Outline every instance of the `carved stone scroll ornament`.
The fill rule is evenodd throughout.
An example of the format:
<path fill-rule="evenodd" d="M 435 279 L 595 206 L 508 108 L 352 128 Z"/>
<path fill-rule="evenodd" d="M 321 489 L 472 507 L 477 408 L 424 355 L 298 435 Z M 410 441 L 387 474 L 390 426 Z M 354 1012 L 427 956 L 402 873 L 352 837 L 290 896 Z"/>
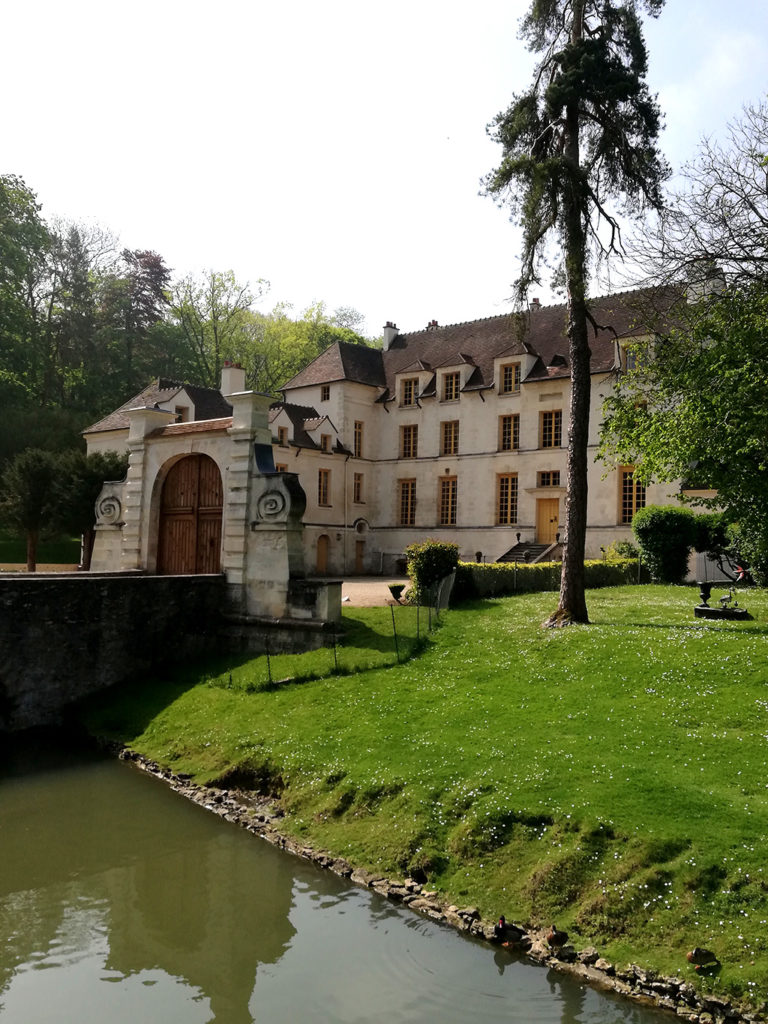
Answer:
<path fill-rule="evenodd" d="M 258 517 L 262 520 L 268 521 L 280 518 L 285 512 L 287 503 L 285 495 L 279 491 L 275 490 L 268 490 L 258 498 L 256 508 Z"/>
<path fill-rule="evenodd" d="M 289 473 L 256 476 L 256 490 L 262 489 L 260 494 L 255 494 L 252 506 L 251 529 L 256 530 L 260 527 L 275 528 L 278 524 L 293 527 L 300 525 L 306 508 L 306 495 L 295 474 Z"/>
<path fill-rule="evenodd" d="M 119 496 L 113 492 L 102 494 L 97 501 L 96 506 L 96 525 L 102 526 L 107 525 L 120 525 L 122 512 L 122 504 Z"/>

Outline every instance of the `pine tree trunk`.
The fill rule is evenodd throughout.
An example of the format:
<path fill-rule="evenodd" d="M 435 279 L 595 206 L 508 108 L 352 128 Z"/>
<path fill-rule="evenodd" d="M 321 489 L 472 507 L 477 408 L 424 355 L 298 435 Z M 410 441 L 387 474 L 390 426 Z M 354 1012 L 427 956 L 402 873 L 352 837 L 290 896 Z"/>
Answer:
<path fill-rule="evenodd" d="M 566 144 L 564 154 L 570 178 L 563 197 L 563 218 L 565 258 L 568 298 L 568 324 L 570 371 L 570 402 L 568 435 L 565 528 L 564 548 L 558 608 L 543 625 L 550 627 L 589 622 L 586 604 L 584 562 L 587 520 L 588 483 L 587 479 L 589 414 L 591 397 L 590 356 L 586 299 L 586 249 L 583 190 L 581 182 L 578 105 L 572 104 L 566 110 Z M 583 0 L 575 0 L 571 37 L 575 42 L 583 35 Z"/>

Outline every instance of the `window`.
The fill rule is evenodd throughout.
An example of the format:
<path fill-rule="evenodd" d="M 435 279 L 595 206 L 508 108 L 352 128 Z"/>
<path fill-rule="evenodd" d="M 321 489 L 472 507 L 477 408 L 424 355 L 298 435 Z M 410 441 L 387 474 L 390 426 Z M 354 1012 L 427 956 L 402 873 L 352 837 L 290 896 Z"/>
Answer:
<path fill-rule="evenodd" d="M 443 381 L 443 401 L 455 401 L 459 399 L 460 377 L 460 372 L 452 372 L 444 374 Z"/>
<path fill-rule="evenodd" d="M 623 358 L 623 367 L 625 371 L 632 371 L 637 369 L 642 366 L 644 353 L 642 343 L 634 342 L 636 343 L 624 343 L 621 347 L 621 351 Z"/>
<path fill-rule="evenodd" d="M 625 524 L 631 524 L 634 513 L 645 506 L 646 494 L 645 485 L 640 481 L 635 479 L 634 466 L 622 466 L 620 470 L 620 523 Z"/>
<path fill-rule="evenodd" d="M 443 421 L 441 425 L 441 443 L 440 452 L 441 456 L 452 455 L 458 454 L 459 446 L 459 421 Z"/>
<path fill-rule="evenodd" d="M 330 398 L 330 385 L 326 384 L 321 386 L 321 401 L 328 401 Z"/>
<path fill-rule="evenodd" d="M 358 504 L 363 503 L 363 474 L 359 473 L 354 473 L 353 480 L 353 502 Z"/>
<path fill-rule="evenodd" d="M 418 378 L 409 378 L 401 381 L 401 390 L 400 405 L 404 407 L 410 407 L 415 405 L 418 391 Z"/>
<path fill-rule="evenodd" d="M 500 451 L 509 451 L 519 449 L 519 414 L 511 414 L 499 417 L 499 440 L 498 445 Z"/>
<path fill-rule="evenodd" d="M 353 444 L 353 448 L 354 456 L 358 458 L 362 458 L 363 440 L 363 421 L 354 421 Z"/>
<path fill-rule="evenodd" d="M 190 411 L 188 406 L 175 405 L 176 422 L 190 422 Z"/>
<path fill-rule="evenodd" d="M 275 467 L 276 472 L 287 472 L 288 470 L 287 464 L 277 463 Z"/>
<path fill-rule="evenodd" d="M 413 458 L 417 457 L 418 447 L 418 425 L 413 424 L 411 425 L 403 425 L 400 429 L 400 458 Z"/>
<path fill-rule="evenodd" d="M 518 511 L 518 483 L 517 474 L 498 474 L 497 478 L 496 521 L 498 525 L 511 525 L 517 523 Z"/>
<path fill-rule="evenodd" d="M 278 442 L 281 447 L 288 447 L 288 428 L 281 425 L 278 429 Z"/>
<path fill-rule="evenodd" d="M 538 487 L 556 487 L 560 486 L 560 471 L 540 471 L 538 474 Z"/>
<path fill-rule="evenodd" d="M 318 472 L 318 504 L 321 506 L 330 506 L 330 479 L 331 471 L 327 469 L 320 469 Z"/>
<path fill-rule="evenodd" d="M 325 434 L 321 434 L 321 450 L 325 452 L 331 452 L 331 442 L 332 440 L 331 435 Z"/>
<path fill-rule="evenodd" d="M 441 477 L 439 481 L 439 503 L 438 513 L 440 525 L 456 525 L 457 519 L 457 477 Z"/>
<path fill-rule="evenodd" d="M 547 448 L 560 447 L 562 440 L 562 414 L 561 410 L 541 412 L 541 419 L 540 448 Z"/>
<path fill-rule="evenodd" d="M 516 393 L 520 391 L 521 374 L 521 363 L 504 364 L 501 368 L 501 394 L 507 394 Z"/>
<path fill-rule="evenodd" d="M 416 484 L 416 479 L 407 479 L 398 481 L 398 523 L 402 526 L 413 526 L 415 522 Z"/>

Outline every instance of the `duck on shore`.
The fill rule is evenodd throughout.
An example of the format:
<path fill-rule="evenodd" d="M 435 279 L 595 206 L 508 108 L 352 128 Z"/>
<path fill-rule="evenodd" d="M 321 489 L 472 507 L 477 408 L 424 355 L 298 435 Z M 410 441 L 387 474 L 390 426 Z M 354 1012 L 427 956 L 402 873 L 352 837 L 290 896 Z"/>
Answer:
<path fill-rule="evenodd" d="M 494 926 L 494 940 L 501 943 L 505 949 L 525 949 L 530 947 L 531 941 L 527 933 L 520 927 L 514 924 L 507 922 L 504 915 L 501 915 L 498 921 Z"/>
<path fill-rule="evenodd" d="M 566 944 L 568 940 L 568 933 L 564 931 L 557 929 L 556 925 L 552 924 L 546 935 L 546 940 L 549 946 L 554 949 L 560 948 Z"/>
<path fill-rule="evenodd" d="M 704 967 L 717 966 L 719 962 L 715 954 L 705 948 L 699 947 L 695 947 L 686 954 L 686 958 L 689 963 L 693 965 L 695 970 L 698 971 Z"/>

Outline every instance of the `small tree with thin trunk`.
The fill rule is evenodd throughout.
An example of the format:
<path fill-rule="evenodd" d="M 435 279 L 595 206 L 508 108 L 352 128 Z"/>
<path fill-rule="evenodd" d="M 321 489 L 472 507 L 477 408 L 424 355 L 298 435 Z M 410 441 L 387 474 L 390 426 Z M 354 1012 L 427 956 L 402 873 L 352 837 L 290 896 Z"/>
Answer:
<path fill-rule="evenodd" d="M 55 514 L 55 500 L 54 487 L 57 476 L 57 456 L 50 452 L 38 449 L 26 449 L 9 462 L 3 474 L 0 486 L 0 520 L 12 530 L 27 538 L 27 571 L 34 572 L 37 566 L 37 547 L 41 531 L 53 522 Z"/>
<path fill-rule="evenodd" d="M 596 323 L 588 307 L 588 261 L 591 250 L 599 257 L 622 253 L 619 221 L 607 203 L 615 196 L 630 214 L 661 206 L 661 187 L 668 171 L 656 145 L 661 123 L 659 109 L 646 86 L 647 55 L 638 12 L 642 6 L 652 17 L 659 14 L 665 0 L 533 0 L 520 30 L 531 50 L 542 55 L 531 86 L 488 126 L 491 136 L 503 146 L 502 163 L 484 179 L 485 192 L 510 205 L 524 232 L 521 275 L 515 285 L 520 303 L 539 276 L 548 239 L 554 232 L 560 243 L 567 296 L 570 369 L 571 377 L 564 552 L 559 605 L 546 625 L 587 622 L 584 567 L 587 515 L 587 455 L 590 390 L 589 324 L 596 331 L 610 327 Z"/>
<path fill-rule="evenodd" d="M 64 453 L 57 476 L 56 492 L 58 497 L 57 522 L 66 532 L 82 535 L 82 559 L 81 568 L 85 571 L 90 569 L 95 536 L 95 504 L 104 482 L 124 479 L 128 465 L 128 455 L 115 452 L 97 452 L 86 455 L 78 450 Z"/>

